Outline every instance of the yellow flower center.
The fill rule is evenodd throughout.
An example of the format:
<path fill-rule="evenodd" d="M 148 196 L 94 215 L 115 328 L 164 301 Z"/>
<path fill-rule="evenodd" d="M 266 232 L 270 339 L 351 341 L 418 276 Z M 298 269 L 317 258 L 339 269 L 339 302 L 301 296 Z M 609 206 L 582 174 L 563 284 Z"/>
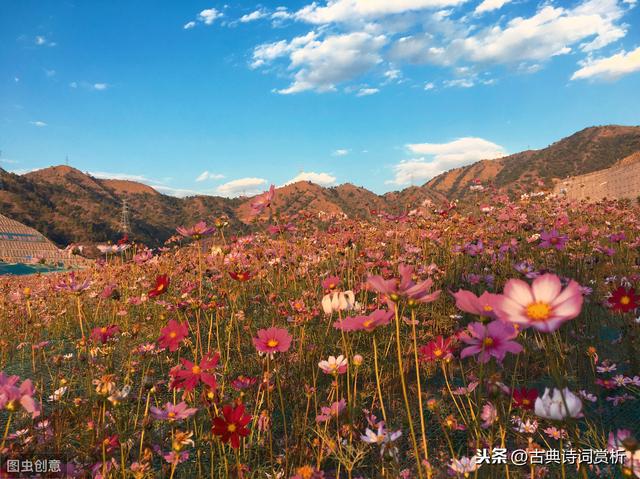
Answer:
<path fill-rule="evenodd" d="M 543 321 L 549 319 L 551 312 L 551 306 L 543 302 L 535 302 L 526 307 L 526 314 L 529 319 L 536 321 Z"/>
<path fill-rule="evenodd" d="M 175 412 L 171 411 L 172 412 L 168 412 L 167 415 L 170 418 L 174 418 L 176 416 Z"/>
<path fill-rule="evenodd" d="M 366 319 L 362 324 L 365 329 L 367 329 L 369 328 L 373 321 L 369 319 Z"/>
<path fill-rule="evenodd" d="M 228 432 L 232 433 L 236 431 L 236 425 L 232 423 L 233 424 L 229 424 L 227 427 Z"/>
<path fill-rule="evenodd" d="M 443 353 L 442 349 L 438 348 L 436 349 L 435 349 L 433 353 L 435 357 L 440 357 Z"/>
<path fill-rule="evenodd" d="M 171 338 L 175 338 L 177 335 L 175 331 L 171 331 L 169 334 L 170 339 Z"/>
<path fill-rule="evenodd" d="M 483 309 L 485 312 L 489 312 L 493 311 L 493 308 L 489 305 L 485 305 L 484 304 Z"/>
<path fill-rule="evenodd" d="M 279 343 L 279 341 L 273 338 L 268 340 L 267 345 L 268 347 L 272 348 L 276 347 Z"/>
<path fill-rule="evenodd" d="M 157 291 L 160 292 L 164 290 L 164 284 L 159 284 L 157 287 Z"/>
<path fill-rule="evenodd" d="M 624 305 L 628 305 L 631 301 L 630 297 L 625 295 L 626 296 L 621 297 L 620 302 L 620 303 Z"/>
<path fill-rule="evenodd" d="M 106 333 L 107 332 L 107 328 L 106 327 L 102 327 L 101 330 L 102 333 Z"/>
<path fill-rule="evenodd" d="M 530 400 L 529 400 L 525 398 L 526 399 L 522 399 L 522 404 L 525 405 L 530 405 Z"/>
<path fill-rule="evenodd" d="M 192 368 L 192 373 L 195 374 L 199 374 L 201 373 L 201 369 L 198 365 L 194 365 Z"/>
<path fill-rule="evenodd" d="M 491 347 L 494 343 L 494 342 L 493 338 L 489 337 L 488 337 L 483 340 L 483 345 L 486 347 Z"/>

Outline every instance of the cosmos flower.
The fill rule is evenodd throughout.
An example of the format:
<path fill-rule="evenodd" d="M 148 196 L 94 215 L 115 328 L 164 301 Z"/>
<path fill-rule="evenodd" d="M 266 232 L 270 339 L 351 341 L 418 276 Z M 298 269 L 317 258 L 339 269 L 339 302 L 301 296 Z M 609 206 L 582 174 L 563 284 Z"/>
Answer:
<path fill-rule="evenodd" d="M 464 290 L 460 290 L 452 294 L 456 300 L 456 307 L 461 310 L 468 313 L 484 317 L 495 318 L 495 315 L 491 301 L 497 297 L 497 295 L 485 292 L 479 297 L 469 291 Z"/>
<path fill-rule="evenodd" d="M 151 298 L 159 296 L 167 291 L 170 282 L 167 274 L 163 274 L 156 277 L 156 283 L 153 289 L 148 292 L 148 297 Z"/>
<path fill-rule="evenodd" d="M 93 328 L 91 334 L 91 338 L 95 343 L 99 342 L 103 344 L 107 343 L 109 339 L 113 337 L 120 332 L 120 328 L 116 325 L 112 325 L 108 326 L 100 327 Z"/>
<path fill-rule="evenodd" d="M 161 334 L 158 340 L 159 346 L 168 350 L 174 352 L 179 348 L 180 344 L 188 335 L 188 327 L 187 322 L 181 323 L 173 319 L 169 321 L 165 327 L 160 330 Z"/>
<path fill-rule="evenodd" d="M 552 231 L 546 232 L 547 231 L 540 233 L 540 242 L 539 246 L 542 248 L 554 248 L 558 250 L 562 250 L 565 246 L 568 241 L 568 235 L 562 235 L 555 229 L 550 230 Z"/>
<path fill-rule="evenodd" d="M 640 297 L 635 292 L 634 288 L 627 289 L 620 285 L 611 295 L 607 300 L 608 306 L 614 311 L 624 313 L 631 311 L 638 308 Z"/>
<path fill-rule="evenodd" d="M 220 356 L 218 352 L 214 354 L 209 353 L 203 357 L 200 363 L 194 363 L 182 358 L 180 359 L 183 369 L 174 370 L 172 374 L 173 378 L 171 386 L 176 389 L 183 389 L 187 391 L 191 391 L 201 382 L 205 384 L 212 390 L 216 389 L 217 383 L 214 373 L 214 369 L 218 364 Z"/>
<path fill-rule="evenodd" d="M 463 359 L 473 355 L 477 355 L 477 360 L 481 363 L 485 363 L 489 361 L 491 357 L 495 357 L 501 363 L 507 352 L 515 354 L 519 353 L 524 349 L 520 344 L 511 340 L 519 334 L 512 325 L 498 320 L 494 320 L 486 326 L 479 322 L 471 323 L 466 331 L 459 336 L 462 341 L 469 345 L 461 351 L 460 357 Z"/>
<path fill-rule="evenodd" d="M 240 282 L 245 282 L 251 279 L 252 275 L 250 271 L 243 270 L 245 271 L 231 271 L 229 272 L 229 276 L 233 279 Z"/>
<path fill-rule="evenodd" d="M 79 294 L 86 290 L 90 287 L 91 283 L 88 279 L 82 282 L 77 282 L 75 272 L 71 272 L 66 279 L 62 279 L 53 287 L 57 291 L 63 291 L 65 292 Z"/>
<path fill-rule="evenodd" d="M 452 346 L 453 340 L 450 338 L 444 339 L 443 336 L 437 336 L 436 338 L 425 345 L 420 347 L 419 351 L 420 359 L 424 362 L 431 362 L 441 360 L 450 360 L 453 356 L 453 351 Z"/>
<path fill-rule="evenodd" d="M 402 431 L 400 430 L 392 432 L 387 431 L 383 420 L 378 425 L 376 432 L 366 427 L 365 435 L 361 435 L 361 440 L 366 443 L 371 444 L 376 444 L 380 446 L 380 455 L 384 456 L 386 452 L 390 449 L 391 444 L 398 439 L 402 435 Z"/>
<path fill-rule="evenodd" d="M 355 297 L 353 291 L 345 291 L 343 292 L 332 292 L 324 296 L 322 300 L 322 307 L 325 314 L 330 315 L 335 312 L 351 310 L 354 306 L 355 302 Z"/>
<path fill-rule="evenodd" d="M 348 317 L 339 321 L 334 322 L 333 326 L 337 329 L 345 331 L 357 331 L 362 330 L 371 332 L 380 326 L 383 326 L 389 324 L 394 315 L 394 311 L 387 311 L 378 309 L 367 315 L 361 315 L 353 317 Z"/>
<path fill-rule="evenodd" d="M 223 406 L 222 415 L 217 417 L 213 420 L 213 426 L 212 431 L 214 435 L 219 436 L 223 443 L 230 443 L 234 449 L 240 448 L 240 439 L 249 435 L 250 431 L 246 426 L 251 422 L 252 416 L 245 413 L 245 408 L 242 403 L 234 407 L 227 405 Z"/>
<path fill-rule="evenodd" d="M 183 400 L 182 402 L 175 404 L 167 402 L 163 408 L 150 407 L 151 414 L 154 419 L 173 422 L 187 419 L 195 414 L 199 410 L 196 408 L 189 408 Z"/>
<path fill-rule="evenodd" d="M 316 416 L 316 422 L 321 423 L 326 422 L 330 420 L 335 417 L 338 417 L 346 408 L 346 402 L 344 399 L 340 399 L 340 400 L 333 403 L 328 407 L 323 405 L 321 408 L 321 413 Z"/>
<path fill-rule="evenodd" d="M 336 375 L 343 374 L 347 371 L 348 363 L 347 359 L 343 355 L 339 355 L 338 357 L 333 356 L 329 356 L 328 360 L 323 360 L 318 363 L 319 368 L 326 374 Z"/>
<path fill-rule="evenodd" d="M 471 457 L 464 456 L 459 458 L 460 459 L 453 458 L 449 465 L 449 469 L 452 474 L 456 476 L 461 476 L 467 478 L 478 469 L 480 468 L 480 464 L 478 464 L 475 456 Z"/>
<path fill-rule="evenodd" d="M 551 394 L 549 388 L 545 388 L 545 391 L 542 397 L 538 397 L 535 402 L 535 414 L 541 417 L 548 419 L 563 420 L 568 417 L 575 418 L 582 417 L 582 403 L 580 399 L 567 388 L 561 390 L 554 388 Z"/>
<path fill-rule="evenodd" d="M 268 354 L 272 354 L 278 352 L 286 352 L 290 347 L 292 338 L 286 329 L 271 327 L 267 329 L 262 329 L 257 332 L 257 337 L 253 339 L 254 346 L 255 346 L 259 353 Z"/>
<path fill-rule="evenodd" d="M 381 276 L 377 275 L 368 277 L 367 284 L 375 291 L 384 295 L 388 302 L 390 308 L 396 307 L 393 305 L 402 298 L 406 299 L 408 305 L 412 306 L 418 303 L 426 303 L 434 301 L 439 297 L 441 291 L 430 292 L 433 282 L 431 278 L 419 283 L 414 283 L 413 276 L 414 271 L 412 266 L 401 264 L 398 268 L 400 275 L 399 279 L 394 278 L 386 280 Z"/>
<path fill-rule="evenodd" d="M 5 409 L 11 412 L 15 411 L 20 406 L 34 418 L 40 416 L 40 406 L 34 397 L 36 392 L 31 379 L 26 379 L 18 386 L 20 380 L 19 376 L 6 376 L 4 372 L 0 372 L 0 409 Z"/>
<path fill-rule="evenodd" d="M 175 229 L 182 236 L 186 238 L 199 239 L 214 232 L 216 227 L 208 227 L 204 221 L 200 221 L 191 227 L 187 228 L 182 226 Z"/>
<path fill-rule="evenodd" d="M 248 377 L 243 375 L 239 375 L 238 377 L 231 382 L 231 386 L 235 389 L 240 391 L 241 390 L 247 389 L 251 387 L 257 383 L 258 379 L 257 377 Z"/>
<path fill-rule="evenodd" d="M 582 309 L 583 299 L 578 283 L 570 281 L 563 291 L 559 277 L 553 274 L 544 274 L 534 280 L 531 286 L 522 280 L 516 279 L 510 279 L 506 284 L 502 295 L 497 295 L 491 300 L 496 314 L 499 319 L 526 327 L 530 326 L 542 332 L 551 332 L 556 330 L 566 321 L 573 319 L 579 315 Z"/>
<path fill-rule="evenodd" d="M 512 397 L 512 401 L 514 406 L 519 408 L 529 410 L 533 410 L 535 402 L 538 396 L 538 391 L 535 389 L 528 389 L 524 387 L 513 389 Z"/>
<path fill-rule="evenodd" d="M 265 209 L 271 207 L 272 203 L 275 198 L 275 185 L 271 185 L 268 191 L 255 198 L 251 204 L 252 214 L 257 215 L 261 214 Z"/>
<path fill-rule="evenodd" d="M 326 291 L 330 291 L 336 289 L 337 287 L 340 283 L 340 278 L 336 276 L 329 276 L 323 280 L 321 284 L 323 289 Z"/>

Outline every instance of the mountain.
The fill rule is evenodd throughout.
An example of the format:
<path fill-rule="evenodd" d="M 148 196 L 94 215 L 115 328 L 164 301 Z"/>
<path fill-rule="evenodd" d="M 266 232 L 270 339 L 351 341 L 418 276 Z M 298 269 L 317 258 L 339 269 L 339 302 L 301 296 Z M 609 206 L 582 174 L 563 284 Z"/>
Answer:
<path fill-rule="evenodd" d="M 103 242 L 118 239 L 123 199 L 127 201 L 133 238 L 155 247 L 174 234 L 176 226 L 192 224 L 203 219 L 211 223 L 213 217 L 227 215 L 232 232 L 237 233 L 249 231 L 254 221 L 251 211 L 252 198 L 226 198 L 202 195 L 180 198 L 164 195 L 149 186 L 132 181 L 96 178 L 68 166 L 55 166 L 21 175 L 13 174 L 0 169 L 0 213 L 36 229 L 58 244 Z M 398 214 L 409 210 L 428 200 L 437 205 L 453 199 L 464 198 L 476 180 L 514 194 L 537 189 L 542 182 L 550 189 L 558 180 L 606 169 L 621 161 L 635 163 L 640 151 L 640 126 L 604 126 L 588 128 L 539 150 L 530 150 L 493 160 L 484 160 L 443 173 L 423 185 L 378 195 L 364 188 L 349 184 L 327 188 L 308 182 L 298 182 L 278 188 L 273 206 L 283 218 L 303 211 L 315 215 L 321 212 L 347 215 L 362 218 L 370 217 L 372 210 Z"/>
<path fill-rule="evenodd" d="M 464 167 L 454 169 L 437 176 L 424 185 L 428 188 L 439 192 L 450 198 L 464 197 L 469 192 L 469 188 L 476 179 L 484 183 L 490 183 L 511 193 L 516 193 L 533 190 L 539 181 L 550 187 L 557 180 L 589 173 L 610 167 L 620 160 L 640 150 L 640 126 L 624 126 L 610 125 L 586 128 L 545 148 L 538 150 L 530 150 L 493 160 L 483 160 Z"/>

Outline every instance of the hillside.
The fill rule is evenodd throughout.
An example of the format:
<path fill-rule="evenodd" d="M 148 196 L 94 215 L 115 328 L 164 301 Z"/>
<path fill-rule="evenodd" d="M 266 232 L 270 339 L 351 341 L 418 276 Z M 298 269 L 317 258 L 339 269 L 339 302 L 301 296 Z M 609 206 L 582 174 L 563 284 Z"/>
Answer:
<path fill-rule="evenodd" d="M 485 183 L 491 183 L 512 193 L 531 190 L 541 180 L 548 186 L 553 185 L 553 180 L 590 173 L 610 167 L 620 160 L 640 150 L 640 126 L 620 126 L 612 125 L 586 128 L 543 149 L 525 151 L 495 160 L 485 160 L 446 172 L 427 182 L 425 186 L 452 198 L 465 196 L 474 180 L 478 179 Z"/>
<path fill-rule="evenodd" d="M 227 215 L 233 232 L 247 232 L 255 220 L 251 208 L 252 198 L 224 198 L 204 195 L 180 198 L 165 195 L 144 184 L 124 180 L 98 179 L 68 166 L 56 166 L 21 175 L 12 174 L 0 169 L 0 212 L 39 231 L 61 246 L 74 242 L 100 242 L 118 239 L 122 203 L 126 198 L 131 214 L 132 237 L 150 245 L 158 245 L 174 234 L 176 226 L 192 224 L 202 219 L 211 222 L 214 216 Z M 398 214 L 414 208 L 428 199 L 438 206 L 448 200 L 464 198 L 476 180 L 514 194 L 537 189 L 542 182 L 550 188 L 559 180 L 606 169 L 621 161 L 632 162 L 640 153 L 640 126 L 606 126 L 588 128 L 539 150 L 530 150 L 494 160 L 485 160 L 441 174 L 424 185 L 378 195 L 364 188 L 349 184 L 327 188 L 308 182 L 299 182 L 278 188 L 274 206 L 282 218 L 304 212 L 314 215 L 322 212 L 333 214 L 344 213 L 351 217 L 368 218 L 373 210 Z"/>

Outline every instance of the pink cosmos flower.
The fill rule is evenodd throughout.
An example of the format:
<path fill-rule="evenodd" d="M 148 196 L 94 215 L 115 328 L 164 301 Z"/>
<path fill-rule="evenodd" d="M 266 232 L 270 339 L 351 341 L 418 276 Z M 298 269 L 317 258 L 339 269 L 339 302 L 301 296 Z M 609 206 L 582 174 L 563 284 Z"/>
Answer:
<path fill-rule="evenodd" d="M 183 389 L 187 391 L 193 390 L 199 382 L 206 384 L 209 388 L 214 389 L 217 387 L 217 382 L 213 372 L 219 361 L 220 356 L 218 352 L 214 354 L 208 354 L 204 356 L 199 364 L 193 363 L 185 359 L 180 359 L 184 369 L 173 370 L 172 374 L 173 378 L 171 387 L 177 389 Z"/>
<path fill-rule="evenodd" d="M 340 400 L 333 403 L 329 407 L 325 406 L 321 406 L 321 414 L 316 416 L 316 422 L 321 423 L 326 422 L 330 420 L 335 417 L 338 417 L 346 408 L 346 402 L 344 399 L 340 399 Z"/>
<path fill-rule="evenodd" d="M 405 297 L 410 305 L 417 303 L 426 303 L 434 301 L 439 297 L 441 291 L 430 292 L 433 282 L 431 278 L 419 283 L 414 283 L 413 276 L 414 271 L 412 266 L 401 264 L 398 268 L 400 275 L 399 279 L 394 278 L 386 280 L 380 275 L 371 276 L 367 279 L 367 283 L 373 290 L 386 296 L 390 308 L 395 307 L 394 303 L 398 301 L 401 297 Z"/>
<path fill-rule="evenodd" d="M 334 290 L 340 283 L 340 278 L 336 276 L 329 276 L 323 280 L 321 284 L 324 290 Z"/>
<path fill-rule="evenodd" d="M 557 330 L 563 323 L 576 317 L 580 314 L 582 308 L 583 300 L 579 284 L 572 280 L 563 291 L 559 277 L 553 274 L 544 274 L 534 280 L 531 286 L 522 280 L 516 279 L 510 279 L 506 284 L 502 295 L 497 295 L 492 300 L 493 307 L 498 318 L 504 321 L 519 324 L 525 327 L 531 326 L 542 332 L 551 332 Z"/>
<path fill-rule="evenodd" d="M 555 229 L 548 232 L 542 232 L 540 235 L 540 242 L 539 246 L 542 248 L 554 248 L 558 250 L 562 250 L 565 246 L 568 241 L 568 235 L 562 235 Z"/>
<path fill-rule="evenodd" d="M 186 403 L 183 401 L 177 404 L 173 404 L 168 401 L 163 408 L 151 407 L 150 411 L 153 418 L 159 420 L 164 420 L 170 422 L 181 421 L 179 420 L 187 419 L 192 416 L 197 412 L 197 408 L 189 408 Z"/>
<path fill-rule="evenodd" d="M 215 227 L 208 227 L 204 221 L 200 221 L 193 226 L 188 228 L 182 226 L 175 229 L 182 236 L 186 238 L 200 239 L 202 237 L 210 234 L 215 231 Z"/>
<path fill-rule="evenodd" d="M 40 407 L 34 398 L 35 394 L 35 388 L 30 379 L 25 380 L 18 387 L 19 376 L 6 376 L 4 372 L 0 372 L 0 409 L 7 409 L 13 411 L 20 405 L 27 413 L 31 414 L 32 418 L 37 418 L 40 414 Z"/>
<path fill-rule="evenodd" d="M 290 347 L 292 338 L 286 329 L 271 327 L 267 329 L 262 329 L 257 332 L 257 337 L 253 339 L 254 344 L 259 353 L 272 354 L 278 352 L 286 352 Z"/>
<path fill-rule="evenodd" d="M 383 326 L 389 324 L 395 312 L 377 309 L 368 315 L 363 315 L 345 318 L 341 321 L 337 321 L 333 323 L 334 328 L 345 331 L 356 331 L 363 330 L 371 332 L 379 326 Z"/>
<path fill-rule="evenodd" d="M 261 214 L 266 208 L 270 207 L 275 197 L 275 186 L 271 184 L 269 191 L 265 192 L 259 196 L 251 203 L 252 213 L 255 215 Z"/>
<path fill-rule="evenodd" d="M 507 352 L 515 354 L 519 353 L 524 349 L 520 344 L 511 340 L 519 334 L 512 325 L 498 320 L 494 320 L 486 326 L 479 322 L 472 323 L 468 326 L 468 330 L 460 335 L 460 339 L 464 342 L 470 345 L 461 351 L 460 357 L 463 358 L 474 355 L 478 355 L 477 360 L 482 363 L 488 362 L 492 356 L 501 363 Z"/>
<path fill-rule="evenodd" d="M 82 293 L 84 291 L 90 287 L 91 283 L 88 279 L 82 282 L 78 282 L 76 279 L 75 272 L 71 272 L 66 279 L 62 279 L 53 287 L 57 291 L 61 291 L 78 294 Z"/>
<path fill-rule="evenodd" d="M 495 319 L 496 316 L 491 303 L 498 295 L 493 294 L 486 292 L 482 293 L 479 297 L 467 290 L 460 290 L 452 294 L 456 300 L 456 307 L 465 312 L 476 315 Z"/>
<path fill-rule="evenodd" d="M 188 335 L 188 325 L 185 323 L 180 323 L 172 319 L 167 324 L 164 328 L 161 329 L 161 334 L 158 340 L 159 345 L 163 348 L 169 349 L 169 351 L 174 352 L 179 348 L 180 344 Z"/>

